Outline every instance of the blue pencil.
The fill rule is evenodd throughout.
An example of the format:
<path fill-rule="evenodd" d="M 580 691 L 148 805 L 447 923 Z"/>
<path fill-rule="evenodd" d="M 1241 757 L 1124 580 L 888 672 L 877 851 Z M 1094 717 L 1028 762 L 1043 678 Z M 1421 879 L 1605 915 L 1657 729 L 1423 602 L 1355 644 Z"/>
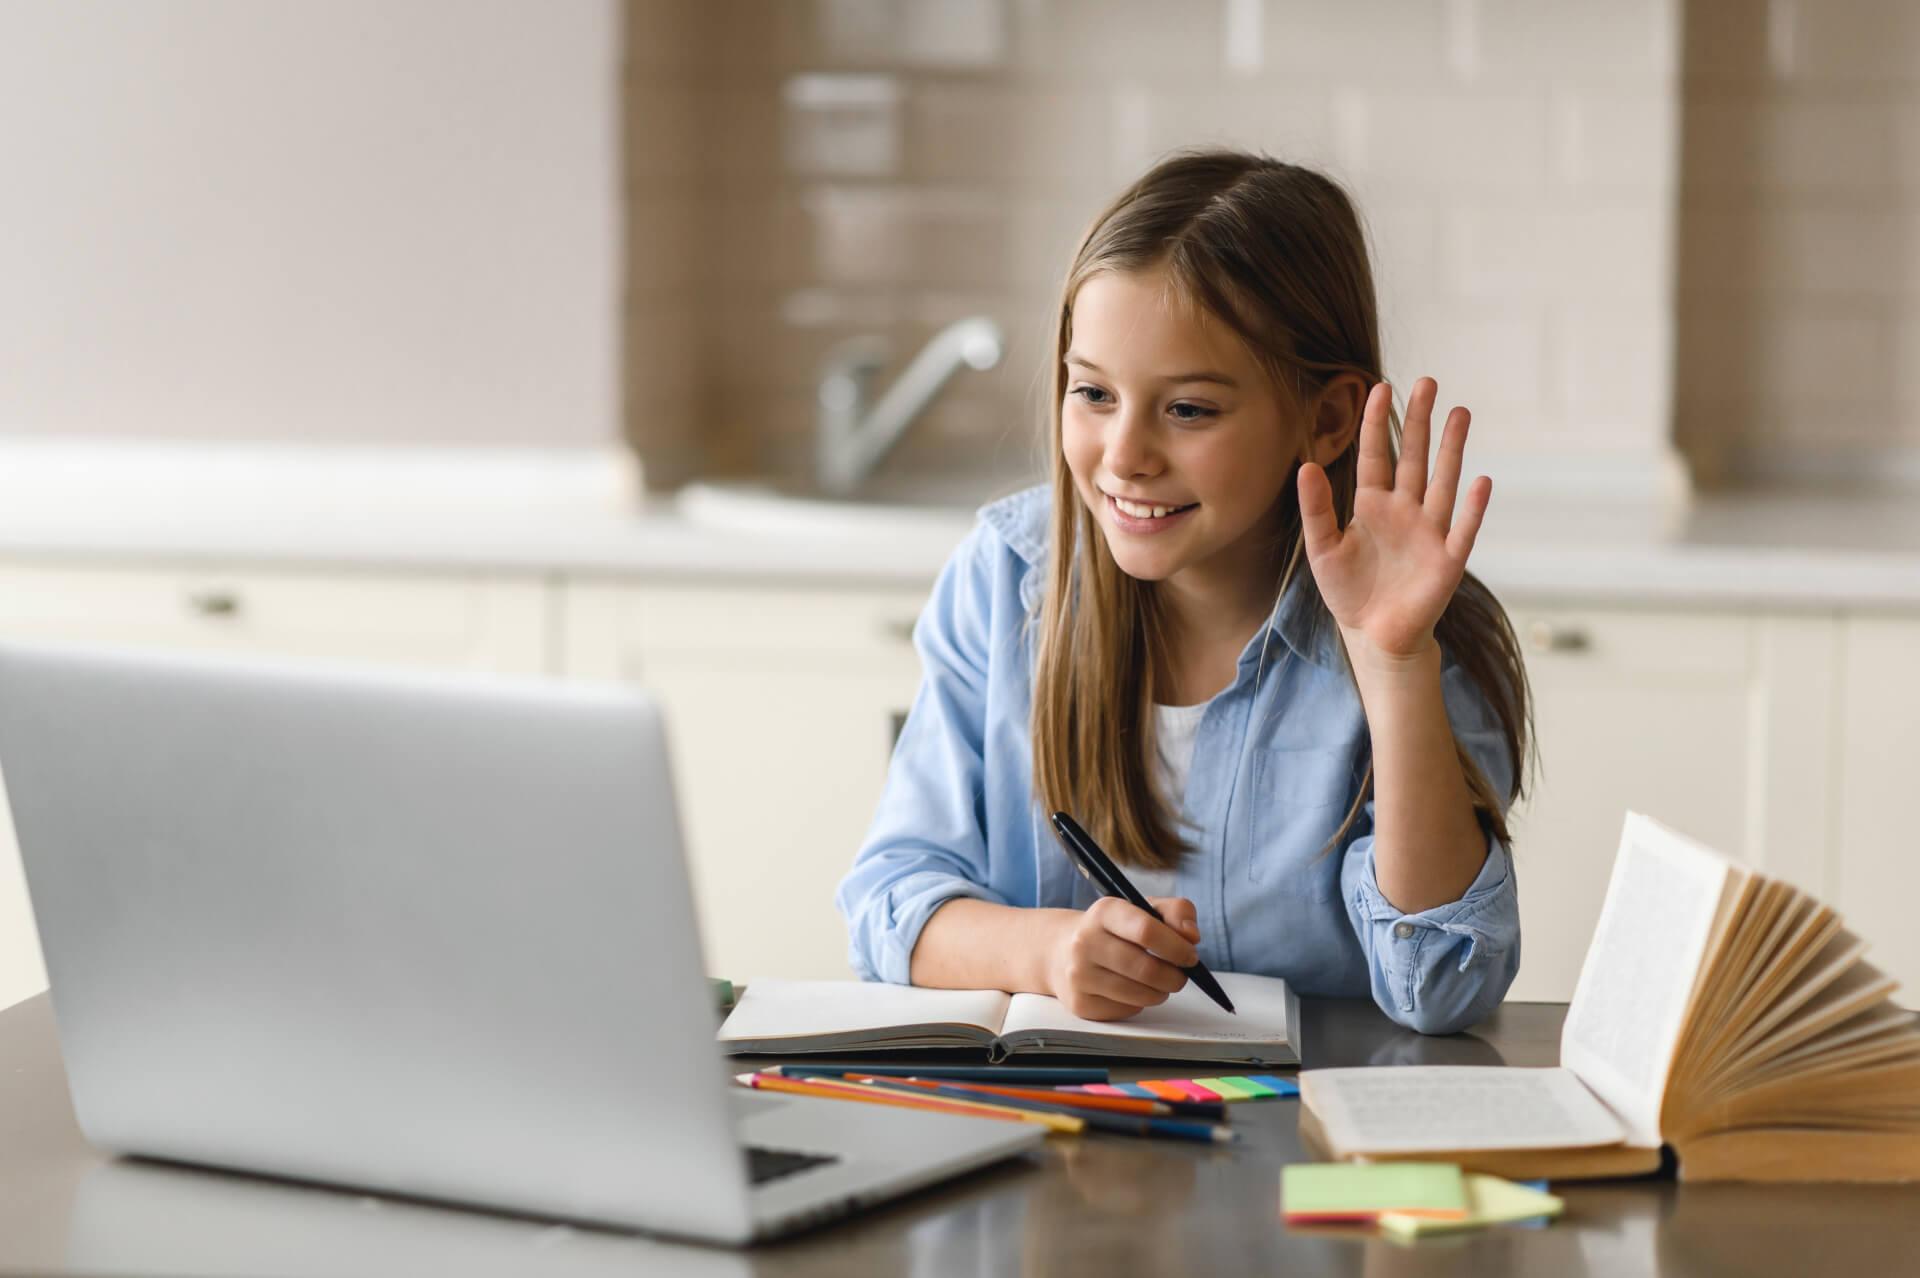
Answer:
<path fill-rule="evenodd" d="M 935 1094 L 1037 1112 L 1066 1114 L 1084 1119 L 1088 1129 L 1142 1137 L 1160 1137 L 1208 1143 L 1232 1143 L 1238 1136 L 1225 1126 L 1185 1119 L 1103 1113 L 1067 1105 L 994 1095 L 989 1097 L 965 1088 L 945 1086 L 917 1088 L 902 1084 L 869 1082 L 865 1085 L 884 1090 L 923 1095 Z"/>
<path fill-rule="evenodd" d="M 915 1066 L 911 1067 L 776 1065 L 764 1071 L 790 1077 L 841 1077 L 848 1074 L 864 1074 L 895 1077 L 914 1077 L 1009 1084 L 1032 1083 L 1049 1085 L 1064 1084 L 1105 1083 L 1110 1080 L 1106 1068 L 1044 1067 L 937 1067 Z"/>

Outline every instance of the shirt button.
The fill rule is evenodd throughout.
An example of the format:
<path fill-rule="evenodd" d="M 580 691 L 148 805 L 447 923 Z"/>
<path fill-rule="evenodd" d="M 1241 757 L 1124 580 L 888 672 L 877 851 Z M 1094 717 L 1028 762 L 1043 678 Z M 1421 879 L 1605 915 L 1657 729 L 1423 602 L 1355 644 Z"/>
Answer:
<path fill-rule="evenodd" d="M 1408 922 L 1403 921 L 1396 924 L 1393 929 L 1394 936 L 1401 940 L 1411 939 L 1415 931 L 1414 925 Z"/>

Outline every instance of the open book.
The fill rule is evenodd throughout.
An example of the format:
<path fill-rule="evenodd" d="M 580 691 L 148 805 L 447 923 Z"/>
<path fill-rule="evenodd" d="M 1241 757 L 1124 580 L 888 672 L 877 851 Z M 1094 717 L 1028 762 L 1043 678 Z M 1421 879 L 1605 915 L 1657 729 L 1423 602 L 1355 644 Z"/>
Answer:
<path fill-rule="evenodd" d="M 1863 960 L 1864 943 L 1845 929 L 1836 913 L 1794 887 L 1752 871 L 1644 816 L 1630 813 L 1594 935 L 1563 1027 L 1560 1068 L 1438 1067 L 1315 1070 L 1302 1074 L 1302 1132 L 1334 1158 L 1437 1159 L 1516 1178 L 1625 1175 L 1657 1168 L 1662 1143 L 1673 1146 L 1684 1180 L 1903 1180 L 1920 1178 L 1920 1029 L 1914 1015 L 1889 1002 L 1896 983 Z"/>
<path fill-rule="evenodd" d="M 1215 974 L 1239 1013 L 1223 1012 L 1190 984 L 1163 1003 L 1122 1021 L 1091 1021 L 1072 1015 L 1052 996 L 995 991 L 934 989 L 855 981 L 752 980 L 720 1030 L 719 1040 L 729 1054 L 794 1054 L 940 1048 L 982 1048 L 996 1061 L 1018 1052 L 1120 1056 L 1272 1066 L 1299 1061 L 1292 1033 L 1298 1022 L 1297 1000 L 1281 979 L 1219 972 Z"/>

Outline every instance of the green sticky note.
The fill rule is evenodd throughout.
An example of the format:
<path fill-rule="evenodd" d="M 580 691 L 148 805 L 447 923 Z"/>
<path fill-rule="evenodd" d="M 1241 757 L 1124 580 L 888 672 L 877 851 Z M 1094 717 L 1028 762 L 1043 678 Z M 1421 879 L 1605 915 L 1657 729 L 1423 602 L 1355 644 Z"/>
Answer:
<path fill-rule="evenodd" d="M 1559 1197 L 1491 1175 L 1469 1174 L 1464 1178 L 1467 1200 L 1467 1215 L 1459 1219 L 1438 1219 L 1391 1212 L 1380 1214 L 1379 1223 L 1383 1233 L 1399 1239 L 1412 1239 L 1428 1234 L 1472 1229 L 1487 1225 L 1558 1216 L 1565 1205 Z"/>
<path fill-rule="evenodd" d="M 1258 1093 L 1230 1078 L 1217 1077 L 1192 1080 L 1198 1084 L 1220 1095 L 1221 1100 L 1231 1102 L 1257 1098 Z"/>
<path fill-rule="evenodd" d="M 1260 1100 L 1269 1096 L 1279 1096 L 1279 1092 L 1276 1092 L 1264 1082 L 1256 1082 L 1245 1075 L 1228 1075 L 1220 1082 L 1231 1082 L 1247 1100 Z"/>
<path fill-rule="evenodd" d="M 1387 1212 L 1452 1219 L 1465 1218 L 1468 1206 L 1462 1173 L 1458 1165 L 1441 1162 L 1289 1164 L 1282 1169 L 1282 1216 L 1289 1222 L 1322 1221 L 1370 1221 Z"/>

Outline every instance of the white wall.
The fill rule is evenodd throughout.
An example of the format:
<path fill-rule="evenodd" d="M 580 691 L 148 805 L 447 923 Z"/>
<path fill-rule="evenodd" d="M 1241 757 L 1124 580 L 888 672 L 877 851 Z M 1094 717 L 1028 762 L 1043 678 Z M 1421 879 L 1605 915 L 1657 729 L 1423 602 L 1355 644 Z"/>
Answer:
<path fill-rule="evenodd" d="M 406 0 L 165 0 L 0 0 L 0 433 L 369 443 L 599 445 L 618 439 L 617 15 L 614 0 Z"/>

